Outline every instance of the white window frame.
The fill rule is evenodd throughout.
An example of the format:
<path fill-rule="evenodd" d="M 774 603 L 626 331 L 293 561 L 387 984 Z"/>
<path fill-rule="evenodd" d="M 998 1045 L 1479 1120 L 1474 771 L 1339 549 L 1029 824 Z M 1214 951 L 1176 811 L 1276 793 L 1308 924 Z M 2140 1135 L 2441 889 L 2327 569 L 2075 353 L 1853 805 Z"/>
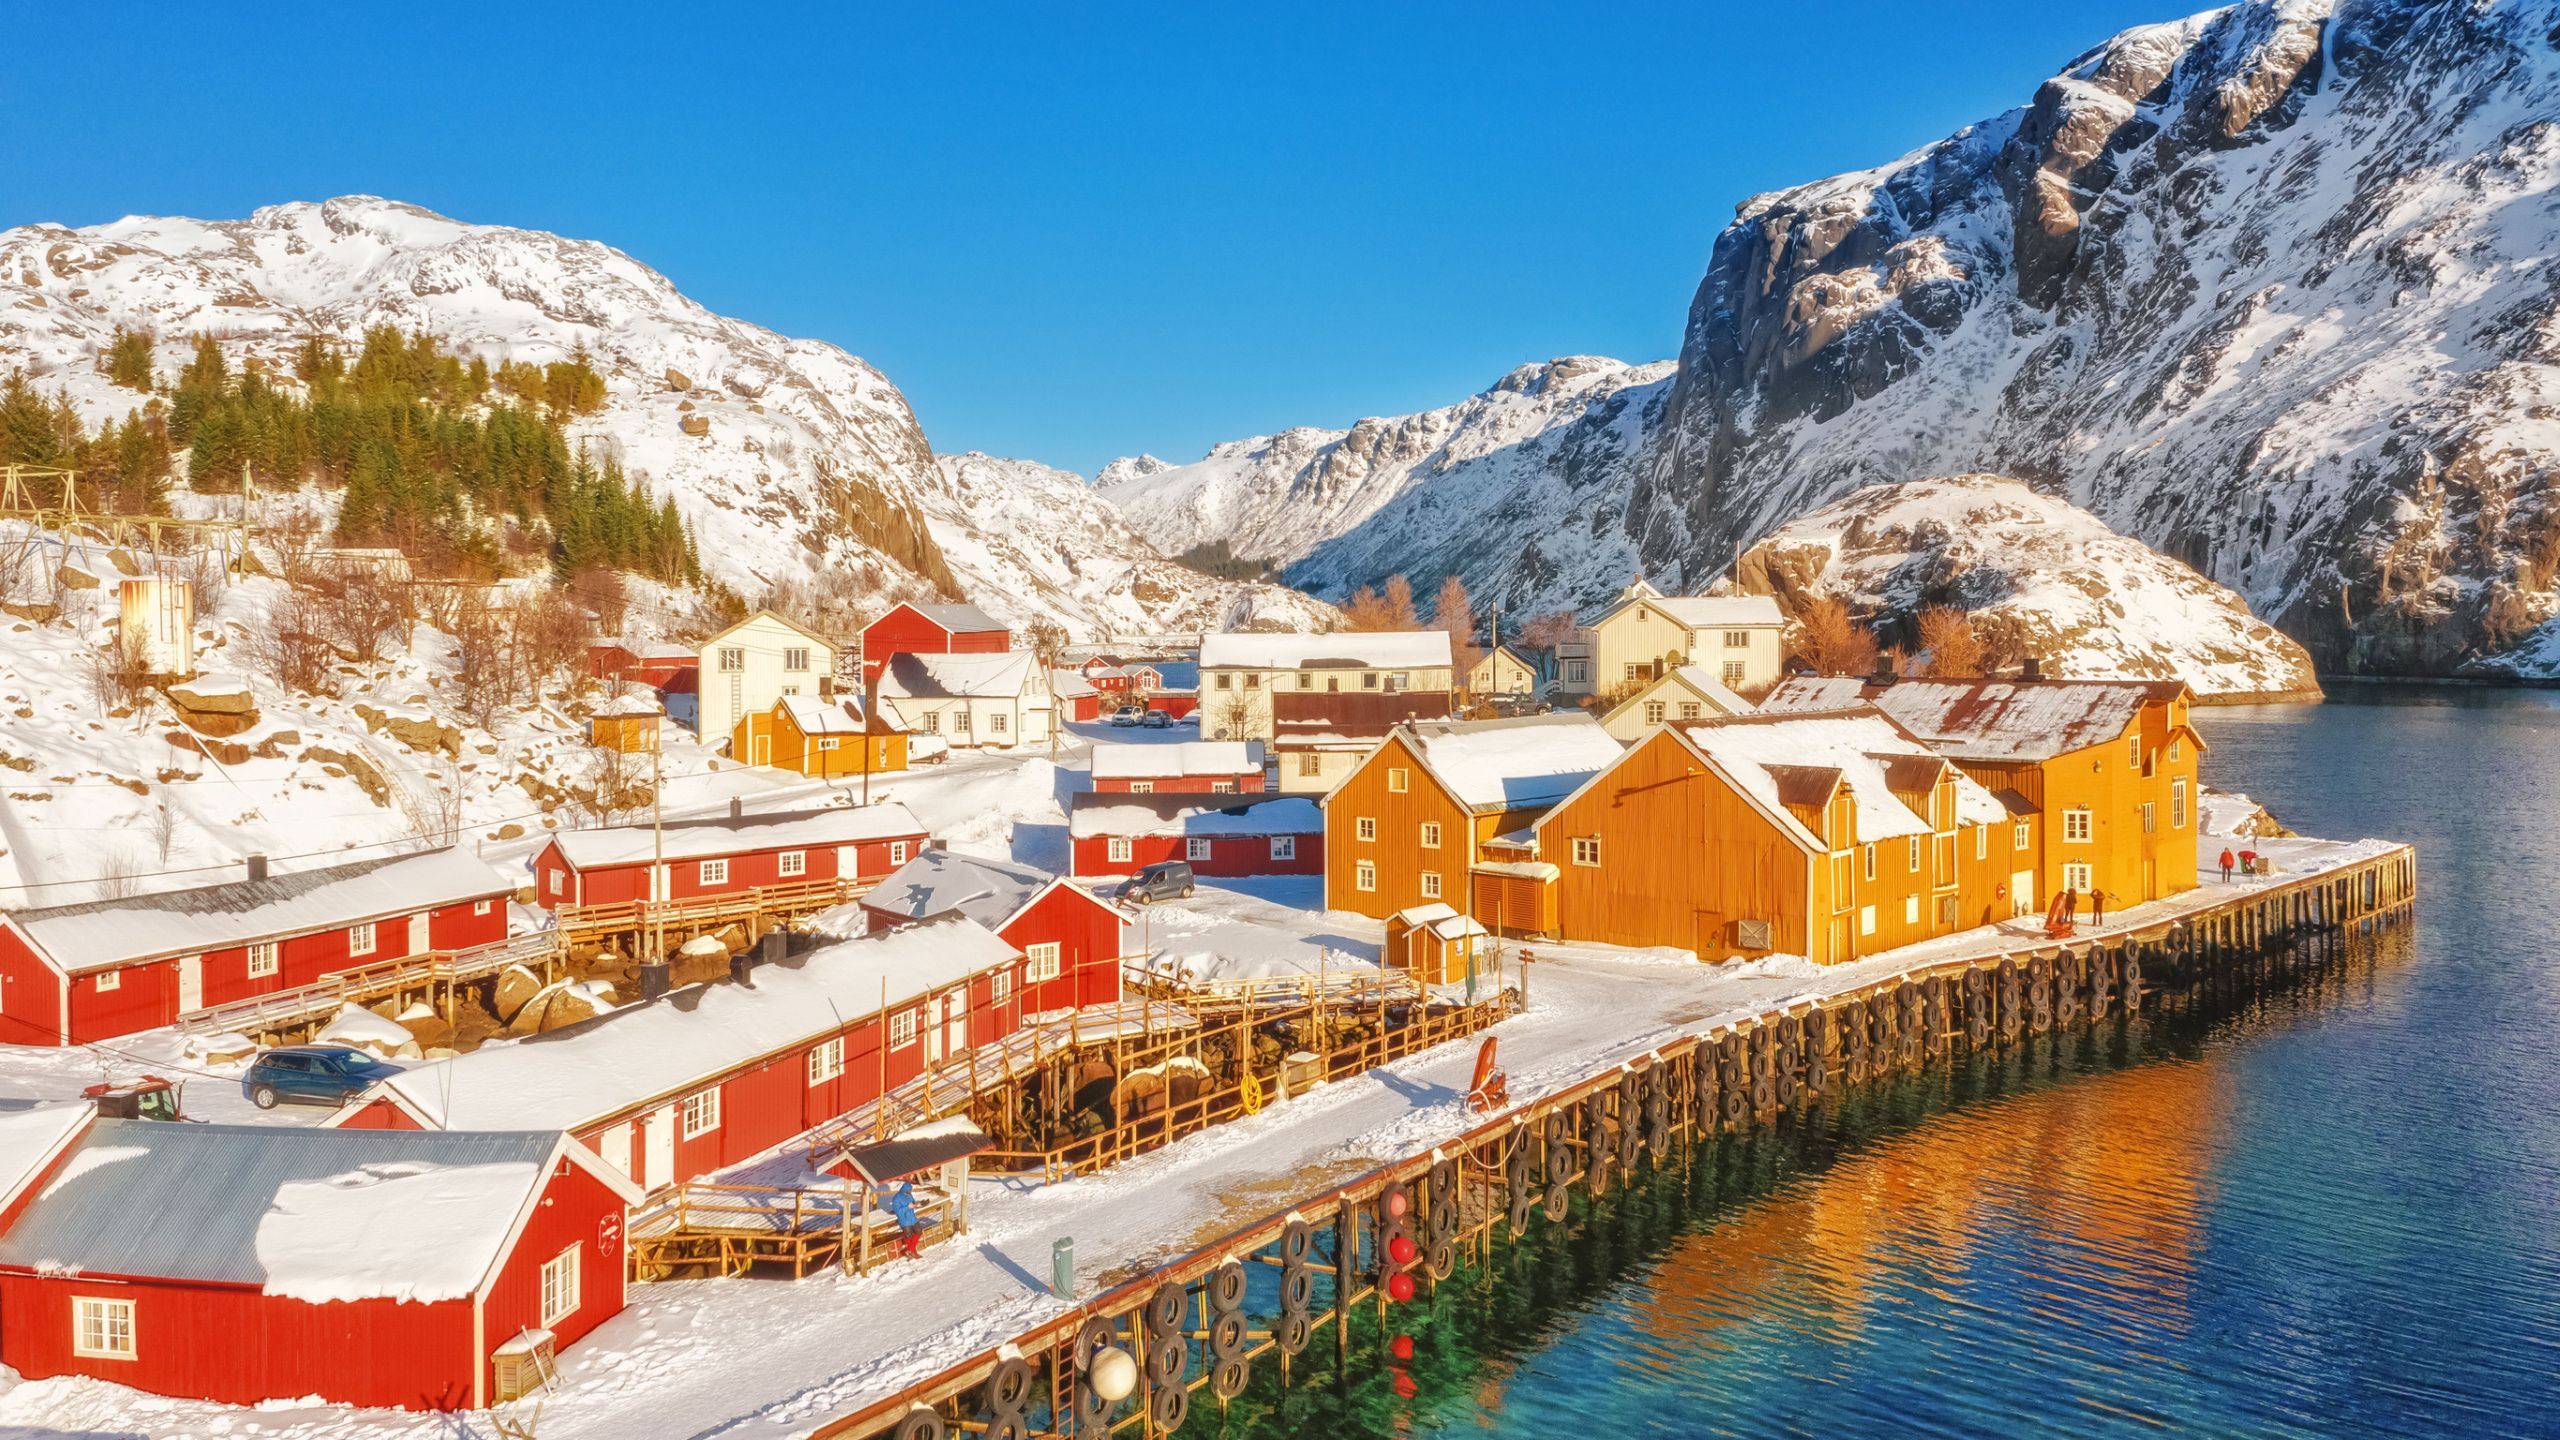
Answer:
<path fill-rule="evenodd" d="M 811 669 L 810 660 L 810 650 L 806 647 L 787 647 L 782 651 L 783 669 L 792 672 L 806 672 Z"/>
<path fill-rule="evenodd" d="M 742 672 L 745 668 L 744 650 L 740 647 L 728 646 L 718 648 L 716 659 L 717 671 L 721 673 L 733 673 Z"/>
<path fill-rule="evenodd" d="M 2093 871 L 2088 861 L 2067 862 L 2063 867 L 2065 888 L 2085 893 L 2093 888 Z"/>
<path fill-rule="evenodd" d="M 1218 779 L 1212 781 L 1210 787 L 1210 793 L 1217 794 L 1233 794 L 1238 792 L 1238 786 L 1234 779 Z"/>
<path fill-rule="evenodd" d="M 1307 751 L 1299 755 L 1299 768 L 1298 772 L 1301 777 L 1313 777 L 1320 776 L 1322 772 L 1322 758 L 1319 752 Z"/>
<path fill-rule="evenodd" d="M 1862 878 L 1869 883 L 1875 881 L 1877 875 L 1875 853 L 1875 846 L 1872 842 L 1861 846 L 1862 868 Z"/>
<path fill-rule="evenodd" d="M 1918 895 L 1906 895 L 1905 908 L 1905 924 L 1910 925 L 1919 923 L 1920 917 L 1920 901 Z"/>
<path fill-rule="evenodd" d="M 1679 704 L 1678 713 L 1680 720 L 1693 720 L 1703 718 L 1703 712 L 1700 703 L 1695 701 L 1684 701 Z"/>
<path fill-rule="evenodd" d="M 1013 977 L 1011 965 L 995 967 L 990 972 L 990 1003 L 997 1006 L 1005 1005 L 1011 997 L 1013 989 Z"/>
<path fill-rule="evenodd" d="M 1377 871 L 1374 862 L 1363 860 L 1355 863 L 1354 884 L 1356 890 L 1364 892 L 1374 892 L 1377 888 Z"/>
<path fill-rule="evenodd" d="M 1439 899 L 1443 894 L 1442 875 L 1436 871 L 1424 871 L 1419 873 L 1420 894 L 1427 899 Z"/>
<path fill-rule="evenodd" d="M 816 749 L 822 752 L 834 751 L 840 748 L 840 737 L 819 737 L 816 741 Z"/>
<path fill-rule="evenodd" d="M 280 972 L 280 943 L 272 941 L 250 943 L 246 948 L 245 959 L 246 974 L 252 978 L 272 977 Z M 560 872 L 554 872 L 555 880 Z"/>
<path fill-rule="evenodd" d="M 1657 700 L 1648 700 L 1643 703 L 1643 723 L 1650 725 L 1663 723 L 1667 715 L 1665 703 Z"/>
<path fill-rule="evenodd" d="M 682 1138 L 691 1139 L 718 1130 L 721 1123 L 721 1091 L 715 1086 L 686 1096 L 679 1104 L 679 1128 Z"/>
<path fill-rule="evenodd" d="M 991 713 L 989 717 L 989 732 L 993 734 L 1005 734 L 1009 732 L 1009 717 L 1005 712 L 997 711 Z"/>
<path fill-rule="evenodd" d="M 2013 850 L 2024 850 L 2030 848 L 2032 841 L 2032 822 L 2022 820 L 2013 823 Z"/>
<path fill-rule="evenodd" d="M 836 1079 L 844 1073 L 844 1042 L 842 1036 L 835 1036 L 815 1046 L 808 1052 L 807 1061 L 808 1085 L 815 1086 Z"/>
<path fill-rule="evenodd" d="M 2094 832 L 2094 811 L 2088 807 L 2075 807 L 2062 811 L 2064 843 L 2091 843 Z"/>
<path fill-rule="evenodd" d="M 1747 630 L 1725 630 L 1723 634 L 1723 647 L 1727 649 L 1739 649 L 1748 648 L 1751 636 Z"/>
<path fill-rule="evenodd" d="M 1729 687 L 1742 685 L 1746 678 L 1746 668 L 1743 662 L 1731 661 L 1723 663 L 1721 670 L 1721 682 Z"/>
<path fill-rule="evenodd" d="M 1570 850 L 1572 863 L 1578 866 L 1593 868 L 1599 868 L 1602 862 L 1601 836 L 1576 836 L 1572 838 Z"/>
<path fill-rule="evenodd" d="M 493 901 L 485 899 L 474 902 L 474 916 L 487 916 L 492 912 Z"/>
<path fill-rule="evenodd" d="M 378 947 L 378 936 L 375 922 L 361 922 L 348 927 L 348 952 L 351 958 L 373 955 Z"/>
<path fill-rule="evenodd" d="M 1062 947 L 1060 942 L 1044 941 L 1026 946 L 1024 952 L 1026 960 L 1025 978 L 1027 983 L 1044 983 L 1057 979 L 1062 972 Z"/>
<path fill-rule="evenodd" d="M 1386 774 L 1386 788 L 1391 793 L 1404 793 L 1408 791 L 1409 785 L 1408 770 L 1404 767 L 1390 766 Z"/>
<path fill-rule="evenodd" d="M 1296 837 L 1292 835 L 1274 835 L 1269 837 L 1269 858 L 1275 861 L 1296 859 L 1295 844 Z"/>
<path fill-rule="evenodd" d="M 1974 848 L 1976 861 L 1986 861 L 1988 857 L 1988 843 L 1989 825 L 1975 827 L 1976 844 Z"/>
<path fill-rule="evenodd" d="M 1921 870 L 1923 857 L 1923 840 L 1921 836 L 1915 835 L 1908 838 L 1908 870 L 1912 873 L 1917 873 Z"/>
<path fill-rule="evenodd" d="M 892 1050 L 904 1049 L 915 1044 L 918 1038 L 919 1022 L 918 1012 L 911 1007 L 894 1012 L 889 1019 L 889 1045 Z"/>
<path fill-rule="evenodd" d="M 2128 737 L 2129 743 L 2128 760 L 2131 767 L 2136 771 L 2140 771 L 2142 760 L 2141 737 L 2138 732 Z"/>
<path fill-rule="evenodd" d="M 125 1360 L 137 1359 L 136 1301 L 109 1297 L 75 1296 L 72 1303 L 72 1346 L 74 1355 L 81 1358 Z"/>
<path fill-rule="evenodd" d="M 548 893 L 555 898 L 563 896 L 565 892 L 565 872 L 557 869 L 548 872 Z"/>
<path fill-rule="evenodd" d="M 1435 821 L 1420 822 L 1418 829 L 1418 841 L 1422 848 L 1435 850 L 1441 847 L 1442 839 L 1442 825 Z"/>
<path fill-rule="evenodd" d="M 97 973 L 93 980 L 93 993 L 103 993 L 121 990 L 122 970 L 109 969 Z"/>
<path fill-rule="evenodd" d="M 726 858 L 700 860 L 697 865 L 697 883 L 703 885 L 726 884 L 729 879 L 730 865 Z"/>
<path fill-rule="evenodd" d="M 910 850 L 911 842 L 904 840 L 893 840 L 888 843 L 888 862 L 893 867 L 904 865 L 911 857 Z"/>
<path fill-rule="evenodd" d="M 544 1263 L 541 1269 L 540 1299 L 541 1325 L 545 1328 L 552 1328 L 576 1313 L 581 1303 L 581 1245 L 574 1243 Z"/>
<path fill-rule="evenodd" d="M 1134 780 L 1129 782 L 1128 794 L 1153 794 L 1155 789 L 1153 780 Z"/>
<path fill-rule="evenodd" d="M 1375 841 L 1377 834 L 1375 817 L 1355 817 L 1355 838 L 1363 842 Z"/>
<path fill-rule="evenodd" d="M 2188 807 L 2188 793 L 2187 782 L 2181 777 L 2171 782 L 2171 829 L 2185 829 Z"/>
<path fill-rule="evenodd" d="M 805 876 L 807 872 L 806 853 L 803 849 L 780 852 L 777 858 L 777 874 L 783 877 Z"/>
<path fill-rule="evenodd" d="M 1185 862 L 1194 863 L 1206 862 L 1213 857 L 1213 846 L 1210 837 L 1187 837 L 1185 843 Z"/>
<path fill-rule="evenodd" d="M 1117 863 L 1127 863 L 1133 859 L 1133 841 L 1131 837 L 1123 836 L 1109 836 L 1107 840 L 1107 856 L 1109 861 Z"/>
<path fill-rule="evenodd" d="M 1865 937 L 1874 935 L 1876 927 L 1876 907 L 1871 904 L 1861 906 L 1859 914 L 1860 936 Z"/>

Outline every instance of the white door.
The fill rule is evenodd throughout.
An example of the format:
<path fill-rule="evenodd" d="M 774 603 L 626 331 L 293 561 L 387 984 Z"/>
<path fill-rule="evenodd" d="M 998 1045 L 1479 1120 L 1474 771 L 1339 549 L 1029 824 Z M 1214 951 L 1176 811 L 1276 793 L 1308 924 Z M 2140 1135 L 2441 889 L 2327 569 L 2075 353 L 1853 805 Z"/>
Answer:
<path fill-rule="evenodd" d="M 607 1128 L 599 1138 L 599 1154 L 602 1159 L 628 1178 L 636 1178 L 632 1150 L 633 1126 L 627 1122 Z"/>
<path fill-rule="evenodd" d="M 188 955 L 178 960 L 178 1009 L 182 1014 L 203 1008 L 202 956 Z"/>
<path fill-rule="evenodd" d="M 2010 882 L 2010 895 L 2013 917 L 2036 913 L 2038 909 L 2035 891 L 2035 876 L 2033 870 L 2021 870 L 2013 873 Z"/>
<path fill-rule="evenodd" d="M 675 1114 L 674 1107 L 670 1106 L 652 1112 L 643 1118 L 641 1171 L 635 1178 L 644 1189 L 654 1189 L 672 1181 Z"/>
<path fill-rule="evenodd" d="M 946 1052 L 952 1054 L 964 1053 L 969 1047 L 966 997 L 964 992 L 955 992 L 943 998 L 944 1026 Z"/>
<path fill-rule="evenodd" d="M 654 903 L 668 900 L 671 894 L 670 867 L 662 864 L 653 866 L 650 873 L 649 897 Z"/>
<path fill-rule="evenodd" d="M 408 918 L 408 953 L 414 955 L 426 953 L 431 947 L 430 934 L 430 918 L 428 912 L 420 912 Z"/>

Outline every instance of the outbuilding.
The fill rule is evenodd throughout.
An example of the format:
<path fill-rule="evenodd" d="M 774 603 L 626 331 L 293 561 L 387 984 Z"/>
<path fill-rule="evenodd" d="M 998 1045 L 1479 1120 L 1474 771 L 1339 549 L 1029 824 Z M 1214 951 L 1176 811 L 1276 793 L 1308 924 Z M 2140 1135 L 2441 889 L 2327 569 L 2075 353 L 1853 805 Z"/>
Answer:
<path fill-rule="evenodd" d="M 1265 768 L 1260 741 L 1190 741 L 1164 744 L 1098 742 L 1093 746 L 1090 764 L 1093 787 L 1097 792 L 1138 794 L 1165 793 L 1232 794 L 1261 792 L 1265 787 Z"/>
<path fill-rule="evenodd" d="M 1432 985 L 1455 984 L 1487 978 L 1495 961 L 1486 927 L 1444 903 L 1434 902 L 1394 913 L 1386 921 L 1382 960 L 1388 967 L 1407 971 L 1419 982 Z"/>
<path fill-rule="evenodd" d="M 891 872 L 923 848 L 927 835 L 922 823 L 903 804 L 885 803 L 671 822 L 662 826 L 628 825 L 556 832 L 535 857 L 536 903 L 545 908 L 636 903 L 653 898 L 676 902 L 761 888 L 835 883 L 849 893 Z M 650 882 L 653 864 L 662 871 L 654 888 Z"/>
<path fill-rule="evenodd" d="M 768 710 L 744 717 L 732 735 L 730 755 L 753 766 L 778 768 L 815 779 L 900 771 L 908 767 L 907 735 L 875 713 L 866 718 L 858 699 L 821 700 L 806 696 L 786 696 Z"/>
<path fill-rule="evenodd" d="M 1313 798 L 1270 793 L 1231 796 L 1196 794 L 1138 794 L 1087 792 L 1071 797 L 1069 827 L 1075 877 L 1126 875 L 1161 861 L 1186 861 L 1198 875 L 1218 878 L 1323 873 L 1324 819 Z"/>
<path fill-rule="evenodd" d="M 866 683 L 873 681 L 894 654 L 955 655 L 1002 653 L 1012 648 L 1011 629 L 971 604 L 900 602 L 863 629 L 861 636 L 862 674 Z"/>

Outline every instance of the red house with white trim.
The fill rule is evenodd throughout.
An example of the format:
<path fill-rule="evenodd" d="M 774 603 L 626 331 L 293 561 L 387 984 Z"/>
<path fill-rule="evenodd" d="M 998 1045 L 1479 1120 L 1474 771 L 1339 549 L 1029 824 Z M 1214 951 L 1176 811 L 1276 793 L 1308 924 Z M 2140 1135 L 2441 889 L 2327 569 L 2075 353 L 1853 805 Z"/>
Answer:
<path fill-rule="evenodd" d="M 1167 744 L 1095 742 L 1090 763 L 1094 791 L 1105 793 L 1149 794 L 1155 793 L 1248 794 L 1264 791 L 1266 774 L 1259 741 L 1190 741 Z"/>
<path fill-rule="evenodd" d="M 310 984 L 335 971 L 439 951 L 457 951 L 506 938 L 513 887 L 466 853 L 450 848 L 280 874 L 263 874 L 264 858 L 252 858 L 252 878 L 207 886 L 0 914 L 0 1043 L 59 1045 L 113 1038 L 175 1023 L 186 1012 Z"/>
<path fill-rule="evenodd" d="M 1071 873 L 1078 878 L 1131 874 L 1151 864 L 1181 859 L 1202 876 L 1234 877 L 1323 873 L 1324 825 L 1321 809 L 1312 798 L 1271 793 L 1230 797 L 1194 794 L 1135 794 L 1088 792 L 1071 797 L 1069 827 L 1073 859 Z"/>
<path fill-rule="evenodd" d="M 866 684 L 874 679 L 893 654 L 993 654 L 1013 649 L 1011 630 L 973 605 L 957 603 L 925 603 L 901 602 L 863 629 L 861 636 L 862 675 Z"/>
<path fill-rule="evenodd" d="M 965 916 L 990 930 L 1025 954 L 1027 984 L 1056 986 L 1048 994 L 1058 1007 L 1115 1003 L 1120 997 L 1120 964 L 1126 915 L 1116 906 L 1065 880 L 1029 867 L 933 847 L 881 882 L 861 903 L 875 932 L 947 916 Z"/>
<path fill-rule="evenodd" d="M 559 1132 L 406 1133 L 100 1119 L 79 1106 L 0 1117 L 0 1158 L 12 1179 L 0 1234 L 0 1360 L 28 1379 L 81 1374 L 158 1394 L 244 1405 L 314 1395 L 338 1405 L 440 1410 L 483 1407 L 495 1400 L 495 1352 L 547 1332 L 554 1349 L 572 1344 L 624 1306 L 626 1211 L 639 1192 Z"/>
<path fill-rule="evenodd" d="M 678 901 L 766 887 L 837 881 L 856 886 L 879 880 L 925 848 L 926 830 L 904 805 L 884 802 L 871 805 L 669 822 L 661 828 L 633 825 L 556 832 L 535 858 L 536 903 L 547 909 L 638 902 L 650 898 L 649 871 L 662 856 L 667 872 L 661 898 Z"/>
<path fill-rule="evenodd" d="M 887 934 L 846 940 L 748 971 L 745 982 L 711 981 L 536 1037 L 410 1068 L 367 1092 L 326 1122 L 339 1128 L 470 1129 L 509 1123 L 562 1129 L 649 1192 L 739 1163 L 853 1111 L 951 1056 L 1010 1034 L 1029 1016 L 1073 1004 L 1074 981 L 1030 982 L 1019 949 L 957 916 Z M 840 907 L 817 923 L 858 924 L 859 914 Z"/>

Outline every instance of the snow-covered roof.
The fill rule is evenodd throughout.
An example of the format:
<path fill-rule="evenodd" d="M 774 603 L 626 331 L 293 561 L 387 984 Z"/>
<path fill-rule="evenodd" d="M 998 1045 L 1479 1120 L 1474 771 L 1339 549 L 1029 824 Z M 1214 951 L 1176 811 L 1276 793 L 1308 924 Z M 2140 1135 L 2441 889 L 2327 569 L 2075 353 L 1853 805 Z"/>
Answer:
<path fill-rule="evenodd" d="M 1271 793 L 1248 795 L 1157 794 L 1151 795 L 1085 792 L 1070 797 L 1069 831 L 1071 838 L 1126 836 L 1306 835 L 1323 833 L 1321 810 L 1311 796 Z"/>
<path fill-rule="evenodd" d="M 471 1297 L 493 1277 L 521 1217 L 533 1205 L 558 1161 L 581 1164 L 630 1201 L 637 1194 L 556 1131 L 469 1132 L 214 1125 L 103 1119 L 94 1123 L 0 1241 L 0 1265 L 258 1286 L 263 1292 L 316 1303 L 377 1298 L 429 1302 Z"/>
<path fill-rule="evenodd" d="M 1656 697 L 1664 688 L 1675 686 L 1685 688 L 1724 714 L 1748 714 L 1755 709 L 1751 703 L 1722 683 L 1702 665 L 1684 665 L 1672 669 L 1641 689 L 1609 713 L 1611 719 Z"/>
<path fill-rule="evenodd" d="M 1059 879 L 1036 868 L 935 848 L 922 851 L 879 883 L 862 901 L 867 908 L 919 920 L 957 912 L 990 929 L 1001 927 Z"/>
<path fill-rule="evenodd" d="M 864 725 L 854 712 L 858 701 L 830 702 L 807 696 L 783 696 L 776 702 L 802 734 L 812 736 L 864 734 Z"/>
<path fill-rule="evenodd" d="M 687 860 L 769 850 L 924 837 L 926 828 L 908 808 L 892 801 L 873 805 L 667 822 L 659 832 L 646 824 L 559 831 L 551 838 L 569 864 L 577 869 L 646 863 L 662 853 L 667 860 Z"/>
<path fill-rule="evenodd" d="M 1481 936 L 1491 932 L 1471 917 L 1460 914 L 1444 902 L 1431 902 L 1397 912 L 1394 919 L 1411 929 L 1426 929 L 1444 940 L 1453 940 L 1472 935 Z"/>
<path fill-rule="evenodd" d="M 1645 602 L 1692 630 L 1734 627 L 1784 626 L 1785 618 L 1775 599 L 1765 595 L 1660 597 Z"/>
<path fill-rule="evenodd" d="M 1955 758 L 1985 761 L 2042 760 L 2121 737 L 2146 703 L 2164 702 L 2185 691 L 2178 681 L 1963 680 L 1959 681 L 1901 680 L 1879 687 L 1866 678 L 1797 676 L 1785 680 L 1760 703 L 1761 713 L 1820 711 L 1871 703 L 1936 750 Z"/>
<path fill-rule="evenodd" d="M 1092 748 L 1091 773 L 1095 779 L 1148 779 L 1193 776 L 1233 776 L 1257 772 L 1264 766 L 1257 741 L 1188 741 L 1168 744 L 1098 742 Z"/>
<path fill-rule="evenodd" d="M 1084 673 L 1079 670 L 1053 667 L 1050 672 L 1050 687 L 1053 694 L 1063 699 L 1083 698 L 1098 693 Z M 1108 674 L 1113 672 L 1107 670 L 1099 673 Z"/>
<path fill-rule="evenodd" d="M 1334 632 L 1323 634 L 1232 632 L 1205 634 L 1198 664 L 1203 668 L 1292 669 L 1307 668 L 1413 669 L 1452 666 L 1451 639 L 1445 631 Z"/>
<path fill-rule="evenodd" d="M 1671 729 L 1807 846 L 1821 848 L 1821 841 L 1785 808 L 1790 804 L 1820 804 L 1835 782 L 1846 785 L 1853 799 L 1859 843 L 1931 833 L 1929 819 L 1902 797 L 1918 785 L 1930 783 L 1945 761 L 1876 710 L 1860 710 L 1778 717 L 1748 716 L 1675 723 Z M 1960 824 L 2004 823 L 2009 812 L 1990 792 L 1958 770 L 1953 772 Z"/>
<path fill-rule="evenodd" d="M 514 888 L 481 862 L 456 849 L 447 848 L 213 885 L 9 913 L 5 918 L 66 973 L 85 973 L 172 955 L 223 949 L 473 900 L 510 895 Z"/>
<path fill-rule="evenodd" d="M 904 608 L 910 609 L 951 633 L 963 633 L 1007 630 L 1005 625 L 974 605 L 965 603 L 929 603 L 905 602 Z"/>
<path fill-rule="evenodd" d="M 1018 650 L 985 654 L 927 654 L 899 653 L 891 657 L 881 672 L 879 690 L 881 696 L 897 698 L 1012 698 L 1026 693 L 1038 661 L 1034 652 Z"/>
<path fill-rule="evenodd" d="M 1476 812 L 1554 804 L 1618 758 L 1623 747 L 1592 717 L 1581 710 L 1553 714 L 1470 721 L 1421 721 L 1399 726 L 1397 731 L 1454 799 Z"/>
<path fill-rule="evenodd" d="M 375 1087 L 366 1097 L 391 1098 L 425 1124 L 461 1129 L 508 1127 L 572 1130 L 683 1091 L 765 1056 L 805 1045 L 889 1004 L 892 1008 L 1012 959 L 1019 952 L 973 921 L 955 918 L 840 942 L 753 969 L 751 983 L 711 982 L 538 1036 L 490 1043 L 457 1057 L 410 1068 Z"/>
<path fill-rule="evenodd" d="M 619 696 L 608 700 L 594 711 L 597 718 L 654 718 L 664 715 L 664 702 L 655 692 L 644 690 L 638 693 Z"/>
<path fill-rule="evenodd" d="M 21 1191 L 77 1138 L 95 1116 L 95 1108 L 86 1101 L 42 1105 L 0 1113 L 0 1213 L 4 1213 Z"/>
<path fill-rule="evenodd" d="M 709 653 L 731 637 L 762 621 L 770 621 L 808 640 L 832 653 L 836 647 L 834 641 L 807 626 L 791 620 L 769 609 L 761 609 L 702 642 L 695 650 L 697 656 Z"/>

